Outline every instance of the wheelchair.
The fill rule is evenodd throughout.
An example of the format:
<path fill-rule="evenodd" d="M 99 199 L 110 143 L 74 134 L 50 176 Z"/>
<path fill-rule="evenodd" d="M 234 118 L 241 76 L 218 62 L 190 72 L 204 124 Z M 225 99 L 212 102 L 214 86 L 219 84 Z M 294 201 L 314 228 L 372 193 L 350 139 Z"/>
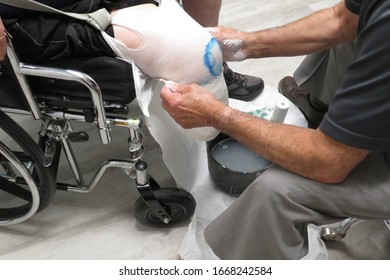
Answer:
<path fill-rule="evenodd" d="M 64 61 L 51 62 L 44 65 L 34 65 L 21 62 L 9 36 L 7 36 L 7 57 L 1 62 L 0 77 L 0 133 L 10 141 L 0 141 L 0 225 L 5 226 L 21 223 L 50 206 L 57 190 L 80 193 L 91 193 L 106 171 L 111 168 L 116 168 L 124 172 L 130 180 L 135 180 L 136 187 L 140 196 L 133 205 L 135 218 L 141 224 L 152 227 L 166 227 L 190 221 L 196 206 L 195 200 L 189 192 L 178 188 L 162 188 L 153 177 L 148 174 L 148 164 L 141 159 L 145 151 L 143 143 L 142 119 L 128 117 L 128 106 L 135 96 L 130 64 L 117 58 L 109 57 L 83 58 L 71 58 Z M 100 140 L 104 144 L 110 143 L 112 126 L 129 130 L 128 145 L 129 156 L 124 159 L 110 159 L 103 162 L 90 180 L 86 183 L 71 143 L 76 142 L 85 142 L 89 140 L 89 135 L 82 131 L 73 131 L 72 126 L 76 122 L 81 122 L 89 125 L 96 126 Z M 29 133 L 12 118 L 12 114 L 31 116 L 41 124 L 38 133 L 38 140 L 34 140 Z M 74 183 L 64 183 L 57 180 L 60 169 L 59 161 L 64 154 L 74 177 Z M 110 80 L 115 80 L 119 74 L 127 78 L 121 81 L 121 92 L 111 91 Z M 105 71 L 103 75 L 98 75 L 97 71 Z"/>

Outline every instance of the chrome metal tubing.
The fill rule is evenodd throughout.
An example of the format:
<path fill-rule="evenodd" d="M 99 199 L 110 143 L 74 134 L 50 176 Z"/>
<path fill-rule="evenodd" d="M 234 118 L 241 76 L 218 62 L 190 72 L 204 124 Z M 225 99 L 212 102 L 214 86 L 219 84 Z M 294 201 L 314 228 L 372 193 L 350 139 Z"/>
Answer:
<path fill-rule="evenodd" d="M 137 184 L 142 186 L 145 185 L 149 184 L 149 179 L 147 171 L 148 169 L 146 162 L 140 161 L 135 164 L 136 176 L 136 180 Z"/>
<path fill-rule="evenodd" d="M 31 116 L 31 112 L 29 111 L 18 109 L 11 108 L 5 107 L 0 107 L 1 110 L 6 113 L 19 115 L 26 116 Z"/>
<path fill-rule="evenodd" d="M 384 220 L 385 225 L 387 226 L 390 231 L 390 220 Z"/>
<path fill-rule="evenodd" d="M 17 224 L 25 221 L 35 214 L 39 207 L 40 201 L 40 197 L 38 189 L 31 175 L 26 168 L 22 162 L 0 141 L 0 153 L 15 167 L 25 180 L 30 191 L 32 196 L 32 201 L 30 210 L 23 216 L 17 218 L 6 220 L 0 221 L 0 226 Z"/>
<path fill-rule="evenodd" d="M 67 139 L 69 138 L 61 137 L 60 141 L 66 157 L 77 184 L 82 186 L 86 185 L 82 175 L 81 170 L 78 164 L 69 140 Z M 55 128 L 57 132 L 63 132 L 63 128 L 60 126 L 56 125 L 52 128 Z"/>
<path fill-rule="evenodd" d="M 321 237 L 326 241 L 338 241 L 342 239 L 346 236 L 346 234 L 350 227 L 355 223 L 361 219 L 353 218 L 348 218 L 344 220 L 343 220 L 340 225 L 333 227 L 323 227 L 321 231 Z"/>
<path fill-rule="evenodd" d="M 110 126 L 112 125 L 120 127 L 123 127 L 135 129 L 139 129 L 142 125 L 142 120 L 139 119 L 123 118 L 115 116 L 115 117 L 106 116 L 106 121 Z M 62 119 L 74 121 L 85 122 L 85 118 L 82 112 L 64 112 L 54 111 L 52 112 L 44 112 L 44 115 L 53 118 L 58 119 Z"/>
<path fill-rule="evenodd" d="M 110 160 L 102 163 L 101 167 L 99 169 L 91 180 L 89 184 L 86 186 L 80 186 L 76 187 L 70 186 L 67 189 L 67 191 L 75 192 L 80 193 L 88 193 L 94 190 L 96 186 L 108 168 L 120 168 L 128 175 L 130 174 L 132 170 L 134 170 L 135 163 L 125 160 Z"/>
<path fill-rule="evenodd" d="M 110 130 L 109 124 L 106 119 L 102 96 L 101 91 L 99 87 L 96 83 L 90 76 L 80 72 L 71 70 L 66 70 L 57 68 L 37 66 L 20 63 L 20 73 L 24 75 L 36 76 L 49 78 L 53 78 L 65 80 L 69 80 L 78 82 L 82 84 L 88 88 L 91 94 L 92 99 L 98 128 L 101 140 L 103 144 L 107 144 L 111 141 Z"/>

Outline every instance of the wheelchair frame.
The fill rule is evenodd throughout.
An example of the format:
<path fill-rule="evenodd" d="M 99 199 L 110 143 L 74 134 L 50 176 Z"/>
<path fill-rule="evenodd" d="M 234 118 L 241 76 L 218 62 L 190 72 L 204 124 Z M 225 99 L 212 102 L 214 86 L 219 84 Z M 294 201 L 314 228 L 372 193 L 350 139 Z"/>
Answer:
<path fill-rule="evenodd" d="M 30 115 L 36 120 L 41 120 L 42 124 L 39 133 L 39 145 L 43 152 L 43 160 L 39 163 L 45 168 L 56 167 L 51 169 L 56 179 L 59 156 L 62 148 L 77 184 L 66 184 L 57 182 L 53 188 L 72 192 L 85 193 L 92 192 L 108 168 L 119 168 L 129 177 L 135 180 L 140 197 L 134 205 L 135 216 L 139 222 L 145 225 L 159 227 L 168 226 L 188 220 L 194 212 L 196 203 L 192 195 L 184 190 L 176 188 L 161 188 L 156 181 L 149 177 L 147 165 L 142 159 L 144 153 L 143 136 L 141 132 L 142 120 L 125 117 L 111 116 L 106 113 L 101 91 L 95 80 L 85 73 L 73 70 L 27 64 L 20 62 L 12 45 L 11 39 L 7 35 L 7 55 L 28 105 L 30 111 L 1 107 L 2 112 Z M 72 132 L 71 121 L 84 122 L 89 122 L 97 125 L 101 142 L 107 145 L 111 140 L 110 130 L 113 125 L 129 129 L 129 159 L 117 160 L 108 160 L 103 163 L 92 178 L 89 183 L 85 182 L 81 170 L 71 146 L 71 141 L 86 141 L 89 137 L 82 132 Z M 83 112 L 54 109 L 42 103 L 37 102 L 25 76 L 36 76 L 77 82 L 85 86 L 90 92 L 93 105 L 93 114 L 87 118 Z M 33 173 L 23 161 L 10 149 L 0 141 L 0 153 L 6 161 L 17 169 L 23 178 L 22 180 L 16 178 L 12 181 L 22 182 L 25 187 L 31 194 L 31 199 L 28 210 L 17 217 L 4 218 L 0 216 L 0 225 L 10 225 L 23 222 L 30 218 L 37 212 L 46 207 L 41 205 L 40 196 L 40 188 L 34 179 Z"/>

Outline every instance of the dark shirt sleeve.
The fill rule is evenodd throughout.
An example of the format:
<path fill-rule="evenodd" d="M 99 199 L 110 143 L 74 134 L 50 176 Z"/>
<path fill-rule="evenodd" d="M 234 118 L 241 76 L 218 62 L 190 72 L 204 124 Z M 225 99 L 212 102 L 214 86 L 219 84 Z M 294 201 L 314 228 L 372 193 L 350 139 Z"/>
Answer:
<path fill-rule="evenodd" d="M 345 0 L 346 7 L 352 12 L 356 14 L 358 14 L 360 13 L 360 9 L 362 4 L 362 0 Z"/>
<path fill-rule="evenodd" d="M 338 141 L 348 145 L 364 149 L 373 150 L 390 151 L 390 48 L 390 40 L 384 39 L 388 37 L 388 32 L 390 25 L 390 1 L 381 1 L 382 6 L 376 6 L 376 8 L 369 11 L 369 16 L 365 16 L 365 23 L 358 36 L 357 41 L 355 58 L 352 63 L 348 68 L 341 86 L 337 92 L 329 107 L 329 110 L 320 126 L 320 128 L 324 133 Z"/>

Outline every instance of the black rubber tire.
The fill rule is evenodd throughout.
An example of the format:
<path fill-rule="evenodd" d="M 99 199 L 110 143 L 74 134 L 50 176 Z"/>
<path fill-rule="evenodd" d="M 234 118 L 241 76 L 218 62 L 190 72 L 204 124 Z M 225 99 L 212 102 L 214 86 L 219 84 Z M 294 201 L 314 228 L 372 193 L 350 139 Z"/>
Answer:
<path fill-rule="evenodd" d="M 164 208 L 170 215 L 172 219 L 167 225 L 157 217 L 153 215 L 152 210 L 145 202 L 141 197 L 137 199 L 133 207 L 136 220 L 141 224 L 150 227 L 168 227 L 184 223 L 189 221 L 193 214 L 196 206 L 195 200 L 191 194 L 186 191 L 182 189 L 174 188 L 159 188 L 161 189 L 154 190 L 153 193 L 156 199 Z"/>
<path fill-rule="evenodd" d="M 10 117 L 7 114 L 0 110 L 0 127 L 19 147 L 23 151 L 13 151 L 14 154 L 24 163 L 28 157 L 28 161 L 31 161 L 33 165 L 32 177 L 39 190 L 40 200 L 38 211 L 45 209 L 51 202 L 56 192 L 56 184 L 55 177 L 51 169 L 43 166 L 44 154 L 42 150 L 26 131 L 21 127 Z M 0 208 L 0 220 L 5 220 L 17 218 L 25 215 L 31 209 L 31 202 L 26 202 L 25 204 L 7 208 Z M 19 185 L 7 180 L 6 178 L 1 177 L 0 183 L 11 186 L 13 185 L 17 192 L 28 194 L 24 197 L 32 196 L 30 192 L 26 190 L 26 191 Z"/>

